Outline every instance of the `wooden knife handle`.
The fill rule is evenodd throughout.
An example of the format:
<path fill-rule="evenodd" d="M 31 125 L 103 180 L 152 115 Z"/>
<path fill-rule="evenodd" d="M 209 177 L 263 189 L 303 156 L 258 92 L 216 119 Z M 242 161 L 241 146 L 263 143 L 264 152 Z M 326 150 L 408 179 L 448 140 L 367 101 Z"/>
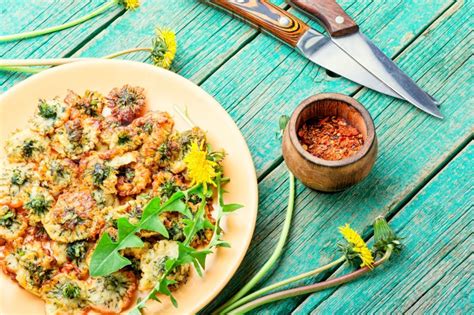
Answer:
<path fill-rule="evenodd" d="M 304 11 L 320 20 L 331 36 L 336 37 L 351 34 L 359 30 L 358 26 L 339 4 L 334 0 L 287 0 L 291 5 Z"/>
<path fill-rule="evenodd" d="M 283 10 L 265 0 L 205 0 L 205 2 L 218 6 L 230 12 L 234 15 L 238 16 L 260 28 L 268 32 L 290 45 L 295 47 L 298 41 L 301 37 L 309 28 L 305 23 Z"/>

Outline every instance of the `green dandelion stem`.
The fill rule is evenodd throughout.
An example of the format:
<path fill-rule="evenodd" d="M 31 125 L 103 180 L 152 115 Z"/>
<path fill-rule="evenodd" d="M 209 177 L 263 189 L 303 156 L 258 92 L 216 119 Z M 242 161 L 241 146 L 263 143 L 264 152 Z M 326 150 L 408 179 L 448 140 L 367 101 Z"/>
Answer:
<path fill-rule="evenodd" d="M 292 289 L 285 290 L 265 296 L 243 305 L 242 306 L 231 311 L 227 314 L 243 314 L 263 305 L 273 302 L 288 298 L 312 293 L 343 284 L 354 280 L 371 271 L 368 267 L 364 267 L 353 272 L 336 278 L 310 285 Z M 373 264 L 375 268 L 388 260 L 392 254 L 393 250 L 393 246 L 390 245 L 382 258 Z"/>
<path fill-rule="evenodd" d="M 110 0 L 92 12 L 82 17 L 72 21 L 56 26 L 46 28 L 33 31 L 15 34 L 7 35 L 0 36 L 0 43 L 31 38 L 59 31 L 75 26 L 93 18 L 101 14 L 118 3 L 116 0 Z"/>
<path fill-rule="evenodd" d="M 295 193 L 295 182 L 294 175 L 290 172 L 288 172 L 289 178 L 289 194 L 288 205 L 284 224 L 283 229 L 276 247 L 273 253 L 269 259 L 264 265 L 250 281 L 235 295 L 228 301 L 214 312 L 214 314 L 219 314 L 248 293 L 270 270 L 276 262 L 281 255 L 284 246 L 286 242 L 288 236 L 293 214 L 294 207 Z"/>
<path fill-rule="evenodd" d="M 4 67 L 20 67 L 41 66 L 50 66 L 61 65 L 74 62 L 86 60 L 91 58 L 51 58 L 49 59 L 6 59 L 0 60 L 0 66 L 3 70 Z"/>
<path fill-rule="evenodd" d="M 0 71 L 18 72 L 29 73 L 37 73 L 47 69 L 49 68 L 41 68 L 35 69 L 34 66 L 55 66 L 81 61 L 98 59 L 96 58 L 54 58 L 50 59 L 8 59 L 0 60 Z M 108 55 L 101 57 L 104 59 L 112 59 L 124 55 L 136 52 L 144 51 L 151 52 L 152 49 L 149 47 L 140 47 L 136 48 L 124 50 Z"/>
<path fill-rule="evenodd" d="M 302 274 L 286 279 L 263 288 L 248 295 L 239 300 L 222 311 L 222 313 L 227 313 L 232 310 L 269 292 L 273 290 L 294 282 L 313 276 L 332 268 L 337 266 L 345 261 L 345 256 L 338 258 L 338 259 L 318 268 Z"/>
<path fill-rule="evenodd" d="M 48 68 L 38 68 L 19 66 L 21 67 L 11 66 L 13 67 L 7 66 L 3 67 L 0 67 L 0 71 L 11 72 L 15 72 L 26 73 L 35 74 L 47 69 Z"/>
<path fill-rule="evenodd" d="M 121 51 L 114 53 L 103 57 L 101 58 L 107 59 L 111 59 L 124 55 L 136 52 L 143 51 L 152 52 L 152 48 L 148 47 L 136 47 L 138 48 L 134 48 Z"/>

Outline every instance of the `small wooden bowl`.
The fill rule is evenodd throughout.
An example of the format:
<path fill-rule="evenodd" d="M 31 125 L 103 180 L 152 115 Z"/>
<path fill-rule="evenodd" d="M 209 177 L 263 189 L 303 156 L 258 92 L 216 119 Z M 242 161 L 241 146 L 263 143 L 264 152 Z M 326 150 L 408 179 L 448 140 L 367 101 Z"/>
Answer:
<path fill-rule="evenodd" d="M 299 180 L 312 189 L 327 192 L 333 192 L 345 189 L 359 182 L 369 174 L 375 161 L 378 147 L 374 124 L 369 112 L 356 100 L 348 96 L 335 93 L 324 93 L 307 98 L 296 108 L 289 121 L 284 133 L 282 149 L 284 158 L 288 167 Z M 306 121 L 313 118 L 322 118 L 328 116 L 336 116 L 344 118 L 362 133 L 364 141 L 363 145 L 357 153 L 345 159 L 333 161 L 317 158 L 303 148 L 296 133 Z"/>

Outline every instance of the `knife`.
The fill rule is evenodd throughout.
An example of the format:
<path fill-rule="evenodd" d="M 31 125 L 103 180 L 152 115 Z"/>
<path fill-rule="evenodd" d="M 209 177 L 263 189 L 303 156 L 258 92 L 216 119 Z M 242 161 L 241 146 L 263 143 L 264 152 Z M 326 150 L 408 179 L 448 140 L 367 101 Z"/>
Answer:
<path fill-rule="evenodd" d="M 331 36 L 331 40 L 361 65 L 403 98 L 420 109 L 438 118 L 443 118 L 438 108 L 439 102 L 424 91 L 409 77 L 389 58 L 377 47 L 360 31 L 358 26 L 335 0 L 287 0 L 291 5 L 318 19 L 323 25 Z"/>
<path fill-rule="evenodd" d="M 265 0 L 204 0 L 204 2 L 217 6 L 269 33 L 291 46 L 298 49 L 300 53 L 316 64 L 366 87 L 397 98 L 401 97 L 354 60 L 327 37 L 313 29 L 300 20 L 289 13 L 274 5 Z"/>

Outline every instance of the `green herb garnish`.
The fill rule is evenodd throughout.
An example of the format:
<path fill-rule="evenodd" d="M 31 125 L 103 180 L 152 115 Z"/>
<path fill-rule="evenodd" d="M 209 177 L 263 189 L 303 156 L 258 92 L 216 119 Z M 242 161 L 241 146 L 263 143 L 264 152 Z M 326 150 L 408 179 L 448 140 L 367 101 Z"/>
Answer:
<path fill-rule="evenodd" d="M 67 246 L 66 253 L 69 260 L 77 262 L 82 260 L 85 256 L 87 252 L 87 242 L 85 241 L 75 241 L 77 242 L 69 243 Z"/>
<path fill-rule="evenodd" d="M 31 199 L 25 205 L 25 207 L 33 211 L 33 212 L 37 214 L 41 214 L 45 213 L 49 209 L 51 202 L 45 199 L 44 195 L 40 195 L 36 197 Z"/>
<path fill-rule="evenodd" d="M 171 195 L 179 190 L 179 186 L 177 185 L 173 179 L 169 179 L 171 180 L 168 180 L 159 187 L 159 192 L 162 197 L 164 197 L 169 198 Z"/>
<path fill-rule="evenodd" d="M 1 217 L 0 218 L 0 226 L 9 227 L 10 227 L 13 225 L 15 217 L 15 214 L 10 210 L 9 210 Z"/>
<path fill-rule="evenodd" d="M 170 153 L 169 147 L 167 143 L 165 142 L 166 143 L 162 143 L 158 148 L 158 150 L 157 150 L 160 155 L 160 159 L 161 161 L 165 161 L 169 159 Z"/>
<path fill-rule="evenodd" d="M 54 119 L 57 117 L 57 113 L 55 108 L 53 105 L 49 104 L 44 100 L 40 100 L 40 102 L 38 106 L 40 116 L 46 119 Z"/>
<path fill-rule="evenodd" d="M 126 134 L 120 134 L 118 137 L 117 144 L 120 145 L 124 145 L 130 142 L 131 140 L 131 139 L 130 135 Z"/>
<path fill-rule="evenodd" d="M 92 173 L 92 178 L 94 185 L 99 186 L 103 184 L 103 182 L 107 179 L 110 174 L 112 170 L 112 168 L 103 164 L 97 162 L 94 166 Z"/>
<path fill-rule="evenodd" d="M 205 208 L 208 198 L 212 198 L 212 193 L 209 189 L 206 193 L 200 184 L 194 193 L 199 196 L 201 200 L 197 211 L 192 218 L 188 217 L 183 220 L 184 224 L 183 232 L 185 237 L 184 241 L 178 242 L 179 250 L 177 258 L 168 258 L 164 263 L 164 272 L 152 291 L 149 292 L 132 310 L 129 314 L 134 315 L 140 314 L 140 310 L 144 308 L 146 303 L 150 299 L 156 299 L 156 294 L 162 294 L 168 296 L 175 307 L 177 307 L 177 302 L 171 292 L 169 287 L 175 284 L 175 281 L 166 278 L 176 268 L 181 265 L 192 263 L 197 273 L 201 276 L 205 266 L 207 255 L 213 252 L 212 249 L 218 247 L 231 247 L 228 243 L 222 240 L 222 230 L 219 225 L 224 213 L 223 191 L 220 172 L 215 179 L 217 190 L 218 205 L 216 207 L 216 221 L 213 225 L 206 217 L 205 212 Z M 189 245 L 199 233 L 206 229 L 212 229 L 213 233 L 212 237 L 208 245 L 202 249 L 196 249 Z M 233 205 L 235 210 L 242 206 Z M 176 195 L 181 193 L 176 192 L 170 199 L 170 200 Z"/>
<path fill-rule="evenodd" d="M 27 140 L 23 143 L 22 150 L 22 156 L 26 158 L 28 158 L 32 157 L 34 151 L 38 149 L 35 146 L 36 140 Z"/>
<path fill-rule="evenodd" d="M 74 299 L 79 297 L 80 295 L 80 288 L 77 286 L 71 283 L 68 283 L 64 285 L 62 289 L 62 295 L 67 298 L 70 299 Z"/>
<path fill-rule="evenodd" d="M 11 182 L 14 185 L 20 186 L 24 184 L 26 182 L 27 178 L 27 174 L 21 170 L 17 168 L 12 171 Z"/>
<path fill-rule="evenodd" d="M 166 211 L 174 211 L 182 213 L 186 216 L 190 216 L 190 211 L 181 199 L 185 197 L 185 193 L 189 193 L 189 191 L 185 192 L 180 191 L 176 193 L 166 202 L 162 204 L 160 198 L 153 198 L 145 208 L 142 216 L 139 222 L 135 225 L 131 223 L 125 218 L 119 218 L 117 221 L 118 234 L 117 241 L 112 240 L 111 236 L 107 232 L 102 235 L 92 256 L 90 264 L 90 272 L 91 276 L 106 276 L 126 266 L 132 264 L 130 260 L 122 256 L 119 251 L 126 248 L 138 248 L 143 247 L 144 243 L 136 234 L 142 230 L 154 231 L 159 233 L 168 239 L 168 233 L 165 227 L 158 217 L 159 214 Z"/>

